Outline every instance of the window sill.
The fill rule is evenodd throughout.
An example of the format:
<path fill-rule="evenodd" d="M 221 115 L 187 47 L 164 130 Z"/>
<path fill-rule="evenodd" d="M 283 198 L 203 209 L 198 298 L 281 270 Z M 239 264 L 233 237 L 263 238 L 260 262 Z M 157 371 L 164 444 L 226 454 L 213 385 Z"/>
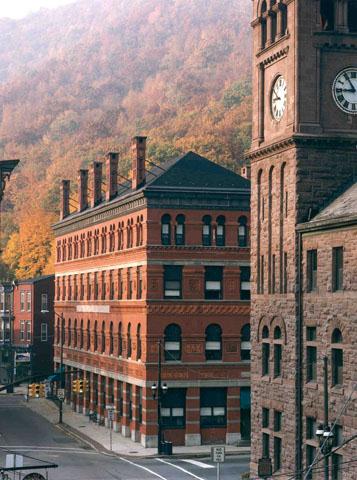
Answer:
<path fill-rule="evenodd" d="M 305 384 L 306 388 L 307 388 L 311 390 L 316 390 L 318 389 L 318 385 L 316 381 L 307 381 Z"/>
<path fill-rule="evenodd" d="M 283 380 L 281 376 L 277 377 L 275 377 L 272 379 L 272 383 L 277 384 L 283 384 Z"/>
<path fill-rule="evenodd" d="M 334 394 L 340 395 L 344 395 L 344 386 L 342 385 L 333 385 L 335 386 L 331 386 L 331 393 Z"/>
<path fill-rule="evenodd" d="M 225 428 L 227 427 L 227 423 L 220 425 L 200 425 L 201 430 L 202 429 L 206 429 L 221 428 Z"/>

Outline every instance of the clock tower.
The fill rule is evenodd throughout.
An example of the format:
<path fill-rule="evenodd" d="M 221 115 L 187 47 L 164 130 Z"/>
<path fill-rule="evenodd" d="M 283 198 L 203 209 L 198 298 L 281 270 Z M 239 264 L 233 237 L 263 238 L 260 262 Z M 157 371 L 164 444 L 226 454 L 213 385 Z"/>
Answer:
<path fill-rule="evenodd" d="M 299 239 L 296 225 L 309 219 L 330 202 L 357 177 L 357 0 L 253 0 L 253 111 L 252 144 L 248 157 L 251 163 L 252 197 L 251 211 L 252 219 L 252 318 L 252 473 L 257 475 L 258 459 L 266 457 L 272 458 L 274 472 L 297 472 L 305 467 L 303 450 L 304 422 L 304 386 L 302 373 L 304 368 L 303 333 L 300 308 L 302 274 Z"/>

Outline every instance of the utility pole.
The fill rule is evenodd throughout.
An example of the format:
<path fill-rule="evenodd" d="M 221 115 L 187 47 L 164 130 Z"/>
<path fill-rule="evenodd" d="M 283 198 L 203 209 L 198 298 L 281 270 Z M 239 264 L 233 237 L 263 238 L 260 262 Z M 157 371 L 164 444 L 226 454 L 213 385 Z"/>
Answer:
<path fill-rule="evenodd" d="M 63 313 L 62 311 L 60 318 L 61 323 L 60 336 L 60 379 L 61 389 L 65 389 L 65 383 L 63 367 L 63 361 L 64 339 L 64 318 Z M 60 398 L 59 401 L 59 423 L 62 424 L 63 422 L 63 400 L 65 399 Z"/>
<path fill-rule="evenodd" d="M 161 339 L 158 342 L 158 380 L 157 385 L 153 383 L 152 388 L 153 399 L 155 399 L 157 394 L 157 415 L 158 423 L 157 444 L 158 442 L 157 450 L 159 455 L 163 452 L 162 431 L 161 408 L 162 397 L 167 393 L 168 388 L 166 383 L 162 384 L 161 373 L 161 364 L 162 348 Z"/>
<path fill-rule="evenodd" d="M 324 420 L 325 432 L 329 427 L 328 404 L 328 359 L 325 355 L 323 359 L 324 379 Z M 325 480 L 329 480 L 329 457 L 328 453 L 329 453 L 325 447 L 324 456 L 324 474 Z M 326 445 L 329 450 L 329 440 L 323 437 L 326 441 Z"/>

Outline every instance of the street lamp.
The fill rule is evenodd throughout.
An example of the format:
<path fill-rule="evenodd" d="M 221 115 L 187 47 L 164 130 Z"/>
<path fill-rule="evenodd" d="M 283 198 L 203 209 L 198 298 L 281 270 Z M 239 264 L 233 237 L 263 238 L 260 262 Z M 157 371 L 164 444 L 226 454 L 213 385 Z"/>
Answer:
<path fill-rule="evenodd" d="M 162 431 L 161 410 L 162 398 L 168 392 L 168 387 L 166 383 L 162 384 L 161 379 L 161 348 L 162 350 L 161 339 L 158 342 L 158 379 L 157 383 L 158 384 L 154 383 L 151 388 L 152 392 L 152 396 L 154 400 L 157 398 L 157 407 L 158 423 L 157 446 L 159 456 L 162 452 Z"/>
<path fill-rule="evenodd" d="M 320 424 L 316 430 L 316 435 L 318 439 L 319 443 L 320 450 L 324 458 L 324 479 L 329 480 L 329 458 L 332 450 L 334 435 L 331 428 L 328 424 L 324 425 Z"/>

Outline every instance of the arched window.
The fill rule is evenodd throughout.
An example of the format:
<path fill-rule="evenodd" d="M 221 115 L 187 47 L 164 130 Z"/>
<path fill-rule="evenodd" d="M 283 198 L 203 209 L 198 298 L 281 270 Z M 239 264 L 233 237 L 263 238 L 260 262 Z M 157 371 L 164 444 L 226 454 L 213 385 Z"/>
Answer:
<path fill-rule="evenodd" d="M 355 0 L 349 0 L 348 5 L 348 24 L 349 32 L 353 33 L 357 33 L 357 1 Z"/>
<path fill-rule="evenodd" d="M 332 378 L 332 386 L 339 385 L 343 385 L 343 340 L 341 331 L 337 328 L 333 330 L 331 341 L 332 345 L 331 354 Z"/>
<path fill-rule="evenodd" d="M 245 216 L 241 216 L 238 220 L 238 246 L 241 247 L 247 247 L 248 245 L 248 236 L 247 217 Z"/>
<path fill-rule="evenodd" d="M 217 220 L 216 235 L 216 245 L 219 246 L 224 246 L 225 244 L 225 217 L 223 216 L 218 216 L 216 222 Z"/>
<path fill-rule="evenodd" d="M 112 355 L 113 355 L 114 349 L 114 344 L 113 327 L 113 322 L 110 322 L 109 337 L 109 354 Z"/>
<path fill-rule="evenodd" d="M 141 335 L 141 326 L 140 323 L 137 327 L 137 360 L 141 359 L 142 352 Z"/>
<path fill-rule="evenodd" d="M 165 361 L 177 361 L 181 359 L 181 328 L 176 324 L 170 324 L 165 328 L 164 335 L 164 355 Z"/>
<path fill-rule="evenodd" d="M 122 324 L 120 321 L 118 329 L 118 356 L 122 356 L 123 347 L 122 334 Z"/>
<path fill-rule="evenodd" d="M 103 320 L 102 324 L 101 333 L 101 353 L 105 353 L 106 340 L 105 335 L 105 323 Z"/>
<path fill-rule="evenodd" d="M 262 376 L 269 375 L 269 361 L 270 353 L 269 334 L 269 330 L 267 326 L 264 326 L 262 332 Z"/>
<path fill-rule="evenodd" d="M 97 321 L 95 321 L 94 328 L 94 351 L 97 351 L 98 349 L 98 333 L 97 329 L 98 329 Z"/>
<path fill-rule="evenodd" d="M 161 223 L 161 239 L 162 245 L 170 245 L 171 243 L 171 219 L 170 215 L 166 214 L 162 216 Z"/>
<path fill-rule="evenodd" d="M 205 335 L 206 339 L 205 344 L 205 350 L 206 360 L 222 360 L 222 330 L 220 326 L 216 324 L 211 324 L 206 328 Z"/>
<path fill-rule="evenodd" d="M 281 16 L 281 28 L 280 35 L 283 36 L 287 33 L 288 25 L 288 10 L 286 5 L 284 4 L 280 4 Z"/>
<path fill-rule="evenodd" d="M 321 0 L 320 12 L 321 16 L 321 21 L 322 29 L 326 31 L 332 31 L 334 30 L 335 22 L 335 0 Z"/>
<path fill-rule="evenodd" d="M 270 41 L 271 39 L 271 43 L 273 43 L 276 41 L 277 33 L 277 16 L 275 12 L 271 11 L 270 13 L 271 31 L 270 29 L 271 36 Z"/>
<path fill-rule="evenodd" d="M 282 346 L 281 337 L 282 339 L 281 328 L 277 325 L 274 330 L 274 377 L 279 377 L 281 376 L 282 354 Z"/>
<path fill-rule="evenodd" d="M 127 358 L 131 358 L 132 352 L 131 332 L 131 324 L 129 323 L 127 331 Z"/>
<path fill-rule="evenodd" d="M 176 245 L 184 245 L 185 243 L 185 216 L 181 214 L 176 217 L 175 234 L 175 241 Z"/>
<path fill-rule="evenodd" d="M 266 18 L 267 4 L 265 0 L 262 2 L 261 9 L 261 47 L 262 49 L 265 48 L 267 41 L 267 25 Z"/>
<path fill-rule="evenodd" d="M 83 320 L 82 318 L 80 325 L 80 337 L 79 348 L 82 349 L 83 349 L 84 343 L 84 337 L 83 324 Z"/>
<path fill-rule="evenodd" d="M 205 246 L 210 246 L 212 242 L 211 216 L 207 215 L 205 216 L 204 216 L 202 220 L 203 224 L 202 231 L 202 244 Z"/>
<path fill-rule="evenodd" d="M 77 348 L 78 335 L 77 334 L 77 319 L 75 319 L 74 322 L 73 339 L 73 344 L 74 348 Z"/>
<path fill-rule="evenodd" d="M 241 360 L 250 360 L 251 358 L 251 343 L 250 339 L 251 335 L 251 331 L 250 324 L 246 324 L 242 327 L 241 332 Z"/>
<path fill-rule="evenodd" d="M 69 319 L 68 322 L 68 328 L 67 345 L 70 346 L 71 346 L 72 340 L 72 328 L 71 319 Z"/>
<path fill-rule="evenodd" d="M 87 330 L 86 334 L 87 340 L 87 346 L 86 346 L 88 351 L 90 351 L 91 347 L 91 339 L 90 324 L 90 320 L 88 320 L 87 325 Z"/>

